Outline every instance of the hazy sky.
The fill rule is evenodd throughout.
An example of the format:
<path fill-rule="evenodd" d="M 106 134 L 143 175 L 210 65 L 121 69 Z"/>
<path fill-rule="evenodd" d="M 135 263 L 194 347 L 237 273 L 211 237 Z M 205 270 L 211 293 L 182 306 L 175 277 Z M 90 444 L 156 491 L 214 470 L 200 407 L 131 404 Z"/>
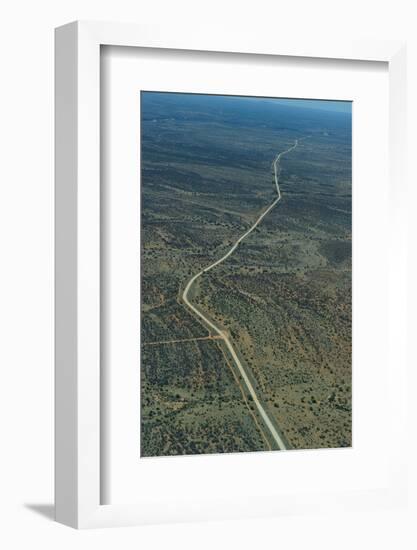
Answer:
<path fill-rule="evenodd" d="M 160 97 L 184 100 L 188 99 L 194 102 L 204 101 L 212 99 L 215 103 L 219 99 L 223 101 L 229 99 L 233 101 L 252 101 L 270 104 L 312 109 L 351 114 L 352 110 L 352 101 L 341 101 L 306 99 L 291 99 L 250 96 L 215 95 L 207 94 L 196 94 L 169 92 L 159 92 L 147 91 L 142 93 L 156 98 Z"/>
<path fill-rule="evenodd" d="M 334 111 L 341 112 L 350 113 L 351 111 L 352 102 L 348 101 L 339 101 L 317 100 L 305 100 L 283 99 L 271 100 L 280 104 L 287 105 L 303 107 L 307 108 L 320 109 L 328 111 Z"/>

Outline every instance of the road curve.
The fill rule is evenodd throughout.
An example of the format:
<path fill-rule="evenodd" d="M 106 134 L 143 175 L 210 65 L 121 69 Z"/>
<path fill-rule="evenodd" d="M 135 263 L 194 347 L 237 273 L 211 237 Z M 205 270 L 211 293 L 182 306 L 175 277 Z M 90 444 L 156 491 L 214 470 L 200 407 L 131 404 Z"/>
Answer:
<path fill-rule="evenodd" d="M 237 240 L 225 255 L 196 274 L 189 280 L 182 294 L 182 298 L 187 307 L 199 317 L 208 326 L 217 334 L 221 337 L 229 351 L 241 375 L 257 409 L 277 445 L 280 450 L 284 450 L 287 448 L 282 438 L 274 426 L 270 418 L 259 400 L 257 395 L 244 367 L 238 357 L 235 350 L 226 333 L 210 320 L 189 301 L 188 294 L 195 281 L 204 274 L 225 261 L 236 249 L 241 242 L 253 232 L 263 219 L 274 207 L 281 199 L 281 194 L 279 186 L 279 164 L 281 157 L 294 149 L 298 146 L 298 140 L 296 140 L 293 146 L 277 155 L 273 162 L 275 183 L 277 192 L 277 197 L 265 211 L 261 214 L 250 228 L 242 235 Z"/>

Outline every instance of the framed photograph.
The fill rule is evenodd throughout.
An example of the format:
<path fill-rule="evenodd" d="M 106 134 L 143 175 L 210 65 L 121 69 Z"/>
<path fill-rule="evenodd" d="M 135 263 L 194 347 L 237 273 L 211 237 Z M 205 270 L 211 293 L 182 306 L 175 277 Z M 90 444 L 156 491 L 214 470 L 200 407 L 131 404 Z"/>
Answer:
<path fill-rule="evenodd" d="M 405 252 L 398 244 L 404 235 L 405 45 L 386 41 L 325 43 L 306 41 L 291 44 L 269 35 L 252 37 L 207 29 L 177 30 L 116 24 L 75 22 L 56 30 L 56 520 L 80 528 L 185 520 L 246 517 L 324 510 L 402 505 L 406 492 L 404 440 L 406 375 L 405 342 L 406 307 L 405 298 Z"/>

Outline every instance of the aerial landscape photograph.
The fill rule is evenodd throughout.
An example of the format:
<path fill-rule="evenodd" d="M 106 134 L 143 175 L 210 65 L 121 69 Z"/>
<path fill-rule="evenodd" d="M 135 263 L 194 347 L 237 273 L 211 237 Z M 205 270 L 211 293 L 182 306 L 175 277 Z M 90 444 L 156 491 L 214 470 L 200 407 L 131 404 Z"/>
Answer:
<path fill-rule="evenodd" d="M 140 236 L 141 280 L 140 373 L 140 457 L 147 457 L 352 447 L 352 103 L 339 101 L 141 91 Z"/>

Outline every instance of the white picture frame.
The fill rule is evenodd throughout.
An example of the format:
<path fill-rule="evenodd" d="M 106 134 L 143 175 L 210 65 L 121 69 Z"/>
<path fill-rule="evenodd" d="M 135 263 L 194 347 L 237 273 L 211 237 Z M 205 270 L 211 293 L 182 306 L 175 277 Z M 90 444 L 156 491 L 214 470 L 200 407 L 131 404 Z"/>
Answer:
<path fill-rule="evenodd" d="M 212 33 L 212 29 L 195 28 L 180 32 L 172 28 L 107 23 L 75 22 L 56 29 L 56 394 L 56 521 L 78 528 L 130 525 L 159 520 L 156 514 L 150 514 L 133 504 L 101 505 L 100 446 L 101 414 L 100 381 L 100 47 L 104 45 L 214 52 L 223 52 L 340 60 L 379 61 L 389 63 L 389 118 L 390 190 L 394 207 L 392 229 L 397 238 L 404 234 L 403 200 L 405 153 L 405 43 L 380 40 L 331 42 L 306 40 L 280 41 L 279 37 L 258 34 L 251 37 L 237 30 Z M 383 493 L 371 490 L 354 495 L 340 494 L 337 498 L 324 494 L 289 495 L 273 509 L 273 513 L 303 512 L 325 507 L 372 506 L 378 501 L 388 505 L 395 505 L 405 497 L 406 479 L 403 473 L 405 458 L 402 429 L 399 425 L 397 437 L 398 445 L 392 459 L 387 485 Z M 405 423 L 405 385 L 406 365 L 404 337 L 398 336 L 398 362 L 395 367 L 395 376 L 390 376 L 392 395 L 390 406 L 397 408 Z M 405 275 L 405 252 L 402 247 L 392 248 L 392 264 L 397 266 L 396 281 L 401 283 Z M 193 518 L 214 517 L 233 517 L 247 513 L 243 510 L 229 514 L 214 502 L 215 514 L 203 510 Z M 390 314 L 405 320 L 405 296 L 400 294 L 397 301 L 390 306 Z M 188 519 L 175 511 L 175 502 L 170 502 L 161 513 L 162 520 Z"/>

